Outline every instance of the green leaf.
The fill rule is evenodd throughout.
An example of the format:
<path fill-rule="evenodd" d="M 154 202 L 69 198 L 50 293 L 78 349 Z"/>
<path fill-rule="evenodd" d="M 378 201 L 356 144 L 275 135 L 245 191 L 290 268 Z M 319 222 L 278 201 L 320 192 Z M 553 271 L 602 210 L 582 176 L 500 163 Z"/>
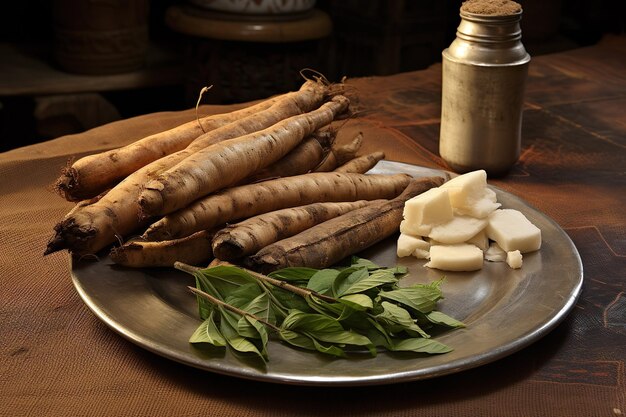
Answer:
<path fill-rule="evenodd" d="M 318 313 L 335 319 L 340 321 L 345 320 L 357 312 L 362 310 L 362 307 L 353 305 L 349 302 L 327 302 L 314 295 L 306 296 L 306 300 L 310 309 Z"/>
<path fill-rule="evenodd" d="M 237 322 L 235 329 L 240 336 L 250 339 L 260 339 L 260 335 L 254 325 L 249 322 L 248 316 L 240 316 Z"/>
<path fill-rule="evenodd" d="M 393 351 L 409 351 L 418 353 L 441 354 L 452 351 L 452 348 L 444 344 L 432 339 L 416 338 L 409 338 L 411 339 L 394 340 L 392 348 Z"/>
<path fill-rule="evenodd" d="M 355 256 L 351 257 L 351 266 L 358 267 L 362 266 L 366 267 L 370 270 L 385 269 L 391 270 L 394 274 L 398 274 L 400 275 L 408 273 L 408 268 L 404 266 L 400 265 L 396 266 L 392 268 L 384 268 L 369 260 Z"/>
<path fill-rule="evenodd" d="M 442 277 L 441 279 L 433 281 L 429 284 L 428 285 L 434 288 L 440 289 L 442 285 L 445 280 L 445 277 Z"/>
<path fill-rule="evenodd" d="M 333 283 L 332 288 L 332 292 L 334 296 L 339 297 L 351 293 L 349 291 L 352 286 L 362 280 L 369 276 L 369 270 L 365 267 L 351 267 L 343 270 L 339 273 Z"/>
<path fill-rule="evenodd" d="M 286 268 L 269 274 L 274 278 L 307 288 L 314 292 L 335 297 L 336 301 L 327 301 L 314 294 L 302 296 L 260 280 L 243 269 L 233 266 L 220 266 L 196 272 L 196 287 L 221 301 L 248 314 L 239 314 L 221 305 L 216 305 L 201 297 L 197 297 L 199 313 L 204 320 L 190 338 L 190 343 L 205 343 L 220 347 L 228 346 L 234 354 L 254 355 L 268 361 L 267 345 L 269 338 L 269 329 L 264 323 L 279 325 L 278 338 L 290 345 L 343 358 L 349 350 L 361 350 L 365 346 L 373 356 L 377 354 L 376 346 L 382 346 L 391 351 L 405 351 L 436 354 L 448 352 L 451 348 L 439 342 L 433 341 L 422 328 L 438 325 L 454 328 L 462 327 L 463 323 L 434 309 L 442 296 L 441 288 L 444 278 L 427 284 L 417 284 L 410 287 L 399 287 L 399 280 L 407 271 L 406 267 L 385 268 L 363 258 L 353 257 L 351 266 L 319 270 L 311 268 Z"/>
<path fill-rule="evenodd" d="M 390 269 L 394 274 L 395 275 L 401 275 L 399 276 L 406 275 L 408 272 L 408 268 L 405 266 L 401 266 L 401 265 Z"/>
<path fill-rule="evenodd" d="M 260 339 L 261 347 L 260 351 L 263 357 L 267 358 L 267 352 L 266 350 L 269 337 L 268 331 L 265 325 L 254 318 L 249 316 L 245 316 L 244 318 L 250 325 L 256 329 L 257 335 L 253 338 Z"/>
<path fill-rule="evenodd" d="M 351 259 L 351 266 L 354 267 L 366 267 L 366 268 L 371 270 L 378 269 L 381 267 L 379 266 L 373 262 L 367 259 L 358 257 L 359 256 L 352 256 Z"/>
<path fill-rule="evenodd" d="M 305 281 L 309 281 L 313 275 L 314 275 L 320 271 L 314 268 L 298 267 L 288 267 L 269 273 L 268 276 L 285 281 L 296 282 Z"/>
<path fill-rule="evenodd" d="M 246 315 L 242 315 L 228 310 L 220 305 L 219 309 L 222 315 L 222 322 L 226 322 L 228 326 L 228 330 L 232 330 L 240 337 L 244 339 L 259 339 L 260 349 L 256 344 L 255 347 L 261 356 L 267 357 L 266 348 L 268 337 L 268 332 L 265 326 L 255 318 Z M 236 306 L 242 310 L 254 315 L 259 318 L 266 321 L 270 321 L 273 316 L 270 308 L 269 297 L 264 291 L 253 300 L 244 305 Z M 239 351 L 245 352 L 249 352 L 251 348 L 242 341 L 233 336 L 228 341 L 229 345 Z M 240 296 L 249 292 L 244 286 L 239 288 L 239 294 L 233 298 L 238 301 L 246 300 Z M 233 346 L 231 342 L 236 339 L 238 347 Z M 248 340 L 248 342 L 253 343 L 252 341 Z"/>
<path fill-rule="evenodd" d="M 308 282 L 307 288 L 320 294 L 332 294 L 332 287 L 333 283 L 339 274 L 340 272 L 334 269 L 322 269 L 312 276 Z"/>
<path fill-rule="evenodd" d="M 250 302 L 264 293 L 263 289 L 256 283 L 248 283 L 250 284 L 245 284 L 232 291 L 224 300 L 228 304 L 241 309 Z"/>
<path fill-rule="evenodd" d="M 260 339 L 267 338 L 267 331 L 263 324 L 259 323 L 257 318 L 273 324 L 276 320 L 273 312 L 268 294 L 263 292 L 254 299 L 243 305 L 232 305 L 246 312 L 255 316 L 255 318 L 245 315 L 241 315 L 231 311 L 223 307 L 220 307 L 223 319 L 228 321 L 231 327 L 235 329 L 240 336 L 248 338 Z M 244 298 L 235 297 L 238 302 Z M 259 331 L 259 326 L 263 327 L 262 331 Z"/>
<path fill-rule="evenodd" d="M 427 319 L 431 322 L 435 324 L 453 328 L 458 328 L 465 327 L 464 323 L 453 318 L 439 311 L 434 310 L 427 314 L 426 315 Z"/>
<path fill-rule="evenodd" d="M 371 352 L 372 356 L 376 356 L 377 352 L 375 347 L 369 338 L 356 332 L 348 330 L 341 330 L 343 331 L 331 332 L 325 332 L 321 331 L 317 332 L 310 332 L 308 331 L 304 332 L 318 341 L 332 343 L 340 346 L 349 345 L 361 347 L 365 347 Z"/>
<path fill-rule="evenodd" d="M 410 331 L 418 333 L 422 338 L 429 338 L 430 336 L 419 327 L 406 309 L 384 300 L 381 304 L 383 308 L 383 312 L 375 316 L 375 319 L 385 327 L 385 329 L 394 334 L 403 331 Z"/>
<path fill-rule="evenodd" d="M 226 266 L 221 265 L 213 267 L 207 268 L 202 271 L 205 275 L 209 275 L 217 278 L 222 281 L 229 283 L 236 287 L 252 282 L 256 282 L 256 279 L 247 272 L 239 267 L 233 266 Z"/>
<path fill-rule="evenodd" d="M 345 352 L 338 346 L 332 345 L 328 346 L 319 341 L 333 342 L 324 339 L 330 337 L 329 335 L 346 332 L 336 320 L 317 314 L 309 314 L 298 311 L 294 311 L 283 321 L 283 327 L 279 335 L 284 340 L 291 344 L 309 349 L 314 349 L 323 353 L 341 357 L 345 356 Z"/>
<path fill-rule="evenodd" d="M 392 340 L 392 336 L 377 321 L 369 317 L 367 320 L 370 326 L 366 331 L 366 335 L 372 342 L 376 346 L 382 346 L 390 350 L 393 343 Z"/>
<path fill-rule="evenodd" d="M 322 352 L 320 353 L 328 354 L 339 357 L 345 357 L 346 355 L 344 350 L 340 347 L 332 344 L 330 345 L 325 345 L 317 340 L 313 338 L 312 340 L 317 351 Z"/>
<path fill-rule="evenodd" d="M 220 330 L 230 347 L 236 351 L 242 353 L 253 354 L 259 357 L 265 361 L 267 361 L 267 354 L 264 349 L 260 350 L 257 346 L 245 337 L 240 335 L 237 328 L 238 319 L 235 314 L 229 311 L 225 311 L 222 307 L 222 318 L 230 317 L 227 319 L 220 320 Z"/>
<path fill-rule="evenodd" d="M 443 297 L 439 288 L 434 286 L 417 284 L 413 286 L 389 291 L 382 291 L 378 294 L 381 298 L 398 302 L 419 312 L 426 314 L 433 310 L 436 306 L 436 302 Z"/>
<path fill-rule="evenodd" d="M 226 340 L 220 332 L 215 322 L 215 310 L 212 310 L 207 318 L 195 331 L 190 338 L 189 342 L 194 344 L 199 343 L 208 343 L 214 346 L 221 347 L 226 346 Z"/>
<path fill-rule="evenodd" d="M 307 335 L 289 330 L 282 329 L 279 333 L 280 339 L 294 346 L 310 350 L 318 351 L 322 353 L 344 358 L 346 355 L 342 348 L 332 345 L 326 346 L 318 342 L 313 338 Z"/>
<path fill-rule="evenodd" d="M 271 286 L 270 298 L 272 299 L 272 305 L 275 312 L 279 308 L 281 316 L 287 316 L 290 310 L 298 310 L 307 312 L 311 312 L 313 311 L 306 300 L 302 297 L 287 290 L 277 287 Z"/>
<path fill-rule="evenodd" d="M 363 311 L 373 308 L 373 302 L 371 298 L 364 294 L 349 294 L 338 299 L 339 302 L 346 304 L 350 307 L 356 310 Z"/>
<path fill-rule="evenodd" d="M 396 275 L 403 275 L 408 272 L 408 268 L 405 266 L 399 265 L 392 268 L 384 268 L 380 266 L 369 260 L 355 256 L 353 256 L 351 260 L 351 267 L 365 267 L 370 271 L 382 269 L 386 269 L 390 271 Z"/>
<path fill-rule="evenodd" d="M 336 332 L 344 330 L 340 323 L 336 320 L 330 317 L 321 314 L 309 313 L 305 313 L 301 311 L 293 310 L 285 319 L 282 324 L 283 329 L 313 332 Z"/>
<path fill-rule="evenodd" d="M 272 307 L 271 300 L 268 294 L 264 292 L 252 300 L 248 303 L 242 306 L 241 309 L 251 314 L 260 319 L 275 325 L 276 319 L 273 308 Z"/>
<path fill-rule="evenodd" d="M 339 317 L 344 311 L 347 306 L 345 304 L 335 303 L 330 303 L 325 301 L 314 295 L 310 295 L 305 298 L 310 309 L 322 314 L 332 317 Z"/>
<path fill-rule="evenodd" d="M 352 331 L 345 330 L 337 320 L 320 314 L 309 314 L 298 311 L 294 311 L 283 321 L 282 328 L 288 330 L 297 331 L 305 334 L 319 341 L 332 343 L 338 345 L 350 345 L 367 347 L 374 356 L 376 353 L 375 347 L 367 337 Z"/>
<path fill-rule="evenodd" d="M 379 282 L 378 286 L 384 285 L 397 284 L 399 280 L 398 276 L 396 274 L 394 269 L 380 269 L 375 271 L 372 271 L 370 275 L 370 279 L 374 280 Z"/>
<path fill-rule="evenodd" d="M 310 350 L 316 350 L 315 346 L 312 339 L 308 336 L 302 334 L 291 330 L 281 328 L 278 334 L 279 338 L 284 341 L 294 346 Z"/>
<path fill-rule="evenodd" d="M 370 273 L 366 268 L 361 268 L 349 274 L 344 274 L 345 271 L 338 276 L 333 285 L 333 292 L 338 297 L 349 294 L 361 293 L 370 289 L 390 284 L 394 284 L 398 282 L 398 278 L 394 274 L 392 270 L 386 269 L 379 269 Z"/>
<path fill-rule="evenodd" d="M 211 284 L 206 288 L 200 288 L 204 291 L 222 300 L 223 300 L 231 293 L 243 285 L 251 283 L 257 283 L 256 279 L 240 268 L 228 266 L 218 266 L 214 267 L 208 268 L 198 272 Z"/>
<path fill-rule="evenodd" d="M 222 306 L 218 306 L 220 314 L 220 328 L 221 330 L 221 325 L 225 322 L 229 324 L 231 328 L 235 329 L 239 328 L 238 327 L 239 320 L 242 316 L 229 310 Z"/>
<path fill-rule="evenodd" d="M 203 320 L 208 319 L 210 312 L 214 310 L 214 305 L 209 301 L 199 295 L 196 295 L 199 317 Z M 207 281 L 203 275 L 196 273 L 198 274 L 194 274 L 196 284 L 196 288 L 208 293 L 210 293 L 210 288 L 208 291 L 205 282 L 203 281 Z"/>

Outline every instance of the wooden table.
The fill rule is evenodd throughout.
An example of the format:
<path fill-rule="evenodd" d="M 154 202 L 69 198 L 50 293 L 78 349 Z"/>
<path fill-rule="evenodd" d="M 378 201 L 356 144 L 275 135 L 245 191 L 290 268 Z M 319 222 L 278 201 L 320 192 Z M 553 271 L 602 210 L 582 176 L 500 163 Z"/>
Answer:
<path fill-rule="evenodd" d="M 618 416 L 626 413 L 626 214 L 626 37 L 610 37 L 595 46 L 532 59 L 523 128 L 523 154 L 509 176 L 491 182 L 521 197 L 557 221 L 575 242 L 583 260 L 585 280 L 582 294 L 571 314 L 551 333 L 525 349 L 480 368 L 430 380 L 377 387 L 332 388 L 285 386 L 247 381 L 196 370 L 149 353 L 118 336 L 88 310 L 71 284 L 66 253 L 41 256 L 54 224 L 72 207 L 50 191 L 50 185 L 68 158 L 110 148 L 195 117 L 193 111 L 148 115 L 107 125 L 88 132 L 0 154 L 0 273 L 3 281 L 0 302 L 0 416 L 114 416 L 118 415 L 225 416 L 442 416 Z M 359 117 L 346 123 L 340 134 L 348 138 L 355 130 L 364 130 L 366 149 L 384 149 L 389 159 L 442 168 L 437 153 L 440 100 L 440 66 L 428 70 L 391 76 L 348 80 Z M 215 112 L 229 109 L 215 106 L 202 109 Z"/>

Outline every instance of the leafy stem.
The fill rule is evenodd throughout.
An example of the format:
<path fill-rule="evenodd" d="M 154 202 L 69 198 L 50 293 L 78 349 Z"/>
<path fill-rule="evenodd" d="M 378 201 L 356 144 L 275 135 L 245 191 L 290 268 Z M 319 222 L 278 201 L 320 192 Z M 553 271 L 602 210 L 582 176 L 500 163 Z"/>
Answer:
<path fill-rule="evenodd" d="M 203 269 L 202 268 L 186 264 L 178 261 L 174 263 L 174 268 L 192 275 L 197 272 L 201 271 Z"/>
<path fill-rule="evenodd" d="M 218 264 L 224 266 L 236 267 L 246 272 L 257 279 L 291 292 L 304 298 L 308 296 L 314 296 L 327 302 L 339 302 L 336 298 L 325 295 L 309 289 L 296 286 L 285 281 L 279 280 L 239 266 L 221 260 Z"/>
<path fill-rule="evenodd" d="M 204 320 L 190 338 L 190 343 L 207 343 L 217 347 L 229 346 L 234 352 L 246 354 L 253 353 L 267 361 L 268 330 L 276 332 L 280 340 L 297 347 L 342 357 L 349 351 L 368 350 L 375 357 L 378 345 L 390 351 L 409 351 L 420 353 L 438 354 L 448 352 L 451 348 L 430 338 L 427 330 L 435 326 L 454 328 L 464 327 L 462 323 L 436 310 L 436 302 L 442 298 L 441 280 L 425 284 L 416 284 L 406 287 L 398 285 L 400 277 L 407 273 L 406 267 L 384 268 L 364 259 L 354 257 L 349 266 L 333 269 L 287 268 L 264 275 L 224 261 L 214 261 L 205 269 L 177 262 L 175 268 L 195 276 L 196 287 L 187 287 L 197 298 L 200 317 Z"/>
<path fill-rule="evenodd" d="M 192 292 L 197 295 L 202 297 L 214 304 L 224 307 L 226 309 L 242 316 L 246 316 L 254 319 L 267 326 L 273 330 L 279 332 L 281 329 L 273 324 L 255 315 L 238 308 L 232 305 L 222 301 L 215 297 L 214 297 L 207 293 L 194 287 L 188 286 L 187 288 Z"/>

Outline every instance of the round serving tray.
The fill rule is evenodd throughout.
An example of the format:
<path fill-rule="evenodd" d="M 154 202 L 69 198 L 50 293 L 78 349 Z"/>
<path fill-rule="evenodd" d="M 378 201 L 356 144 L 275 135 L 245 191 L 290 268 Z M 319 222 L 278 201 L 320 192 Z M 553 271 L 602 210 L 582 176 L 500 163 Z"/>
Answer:
<path fill-rule="evenodd" d="M 357 355 L 347 359 L 336 359 L 292 348 L 278 341 L 270 341 L 268 347 L 269 361 L 265 366 L 254 361 L 245 362 L 227 352 L 204 351 L 188 343 L 189 338 L 200 323 L 197 312 L 196 299 L 185 287 L 194 284 L 193 277 L 172 269 L 131 269 L 115 266 L 108 257 L 97 261 L 72 262 L 71 269 L 73 282 L 81 297 L 94 314 L 116 332 L 141 347 L 175 361 L 212 372 L 248 379 L 287 384 L 340 386 L 387 384 L 436 377 L 480 366 L 515 352 L 534 342 L 552 330 L 572 309 L 581 290 L 583 275 L 581 259 L 573 243 L 564 231 L 551 219 L 512 194 L 494 188 L 503 207 L 517 209 L 542 230 L 542 248 L 537 252 L 525 254 L 522 269 L 513 270 L 505 263 L 486 263 L 482 270 L 475 272 L 444 272 L 423 267 L 424 262 L 411 258 L 396 258 L 396 238 L 387 239 L 360 255 L 382 265 L 406 265 L 410 272 L 401 283 L 429 282 L 445 276 L 446 280 L 442 287 L 445 299 L 439 302 L 438 309 L 464 322 L 468 327 L 440 334 L 436 339 L 452 347 L 453 351 L 444 355 L 423 356 L 382 352 L 375 357 Z M 370 172 L 375 173 L 408 173 L 415 176 L 448 176 L 446 172 L 396 162 L 382 161 Z"/>

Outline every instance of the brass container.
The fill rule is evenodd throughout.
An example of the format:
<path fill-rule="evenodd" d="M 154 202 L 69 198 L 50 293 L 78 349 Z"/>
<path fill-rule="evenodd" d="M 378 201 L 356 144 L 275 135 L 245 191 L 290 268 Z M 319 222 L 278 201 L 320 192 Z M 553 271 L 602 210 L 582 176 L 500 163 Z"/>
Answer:
<path fill-rule="evenodd" d="M 521 41 L 520 23 L 522 12 L 506 16 L 473 14 L 461 11 L 461 20 L 455 40 L 442 53 L 442 104 L 439 154 L 454 171 L 461 173 L 484 168 L 490 176 L 500 176 L 506 174 L 519 158 L 521 143 L 521 130 L 524 92 L 530 58 Z"/>

